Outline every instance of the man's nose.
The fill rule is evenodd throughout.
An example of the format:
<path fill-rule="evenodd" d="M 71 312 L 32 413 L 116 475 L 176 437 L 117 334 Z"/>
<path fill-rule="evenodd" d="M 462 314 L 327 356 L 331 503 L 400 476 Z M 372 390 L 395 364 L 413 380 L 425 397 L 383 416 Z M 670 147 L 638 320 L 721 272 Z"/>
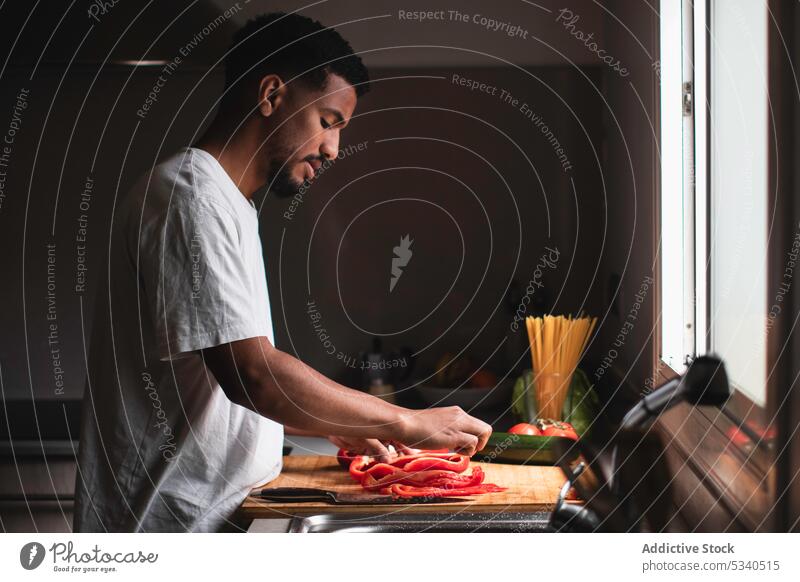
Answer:
<path fill-rule="evenodd" d="M 335 158 L 338 154 L 339 136 L 338 132 L 334 131 L 329 133 L 324 140 L 320 148 L 321 153 L 326 159 L 331 160 Z"/>

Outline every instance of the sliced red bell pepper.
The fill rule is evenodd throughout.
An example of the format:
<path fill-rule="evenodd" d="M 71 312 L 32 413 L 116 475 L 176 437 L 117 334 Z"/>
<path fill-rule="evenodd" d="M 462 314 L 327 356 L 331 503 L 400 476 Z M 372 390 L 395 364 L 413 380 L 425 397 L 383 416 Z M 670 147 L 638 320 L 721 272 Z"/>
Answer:
<path fill-rule="evenodd" d="M 365 469 L 373 464 L 373 460 L 371 457 L 363 455 L 355 458 L 351 463 L 349 469 L 349 473 L 353 479 L 359 482 L 363 481 L 365 474 Z"/>
<path fill-rule="evenodd" d="M 470 461 L 468 456 L 455 454 L 448 457 L 437 457 L 425 456 L 412 460 L 402 467 L 407 471 L 442 470 L 448 470 L 458 473 L 462 473 L 468 469 Z"/>
<path fill-rule="evenodd" d="M 467 459 L 467 466 L 468 464 L 468 458 L 457 453 L 448 453 L 450 452 L 440 453 L 425 452 L 417 454 L 399 456 L 388 463 L 396 467 L 403 468 L 409 463 L 418 461 L 422 459 L 429 459 L 431 463 L 437 461 L 441 461 L 444 468 L 448 462 L 453 463 L 462 463 L 463 459 Z"/>
<path fill-rule="evenodd" d="M 424 452 L 416 455 L 404 455 L 386 463 L 379 462 L 373 458 L 365 455 L 355 458 L 350 465 L 349 471 L 352 478 L 361 484 L 364 489 L 405 497 L 424 496 L 445 496 L 474 495 L 506 490 L 498 485 L 483 483 L 485 475 L 481 467 L 474 467 L 470 474 L 465 473 L 470 463 L 468 457 L 454 453 L 438 453 Z"/>
<path fill-rule="evenodd" d="M 386 463 L 378 462 L 371 457 L 361 456 L 354 459 L 350 466 L 350 475 L 357 481 L 363 481 L 364 475 L 369 474 L 378 480 L 399 470 L 404 470 L 408 472 L 413 472 L 431 470 L 445 470 L 460 473 L 465 471 L 469 466 L 469 458 L 463 455 L 451 453 L 435 454 L 425 454 L 402 456 Z"/>
<path fill-rule="evenodd" d="M 393 485 L 389 488 L 389 492 L 394 495 L 400 497 L 417 497 L 421 496 L 430 497 L 456 497 L 498 492 L 504 491 L 507 489 L 493 484 L 485 483 L 479 485 L 456 488 L 417 487 L 400 484 Z"/>
<path fill-rule="evenodd" d="M 371 491 L 378 491 L 394 484 L 401 484 L 419 487 L 428 487 L 451 488 L 477 485 L 483 482 L 484 474 L 480 467 L 475 467 L 471 474 L 459 474 L 443 470 L 424 471 L 412 473 L 400 470 L 377 479 L 367 472 L 361 484 L 364 488 Z"/>

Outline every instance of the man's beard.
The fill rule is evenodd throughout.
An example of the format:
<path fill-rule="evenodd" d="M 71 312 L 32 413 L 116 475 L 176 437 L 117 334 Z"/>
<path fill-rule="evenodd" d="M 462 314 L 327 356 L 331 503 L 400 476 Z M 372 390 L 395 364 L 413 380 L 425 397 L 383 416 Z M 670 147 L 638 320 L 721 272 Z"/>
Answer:
<path fill-rule="evenodd" d="M 295 180 L 291 177 L 291 167 L 287 164 L 286 160 L 273 160 L 270 165 L 268 177 L 268 183 L 269 191 L 273 193 L 280 198 L 288 198 L 297 194 L 303 183 Z"/>

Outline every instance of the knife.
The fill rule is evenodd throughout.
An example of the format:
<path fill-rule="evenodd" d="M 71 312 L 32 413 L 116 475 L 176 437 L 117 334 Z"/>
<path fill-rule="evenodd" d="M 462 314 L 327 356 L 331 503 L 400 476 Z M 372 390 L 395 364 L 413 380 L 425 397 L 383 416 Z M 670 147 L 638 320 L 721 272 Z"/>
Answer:
<path fill-rule="evenodd" d="M 451 503 L 467 501 L 467 499 L 450 497 L 433 496 L 399 497 L 367 493 L 346 493 L 313 488 L 280 487 L 282 488 L 269 488 L 254 491 L 251 495 L 269 501 L 292 502 L 303 502 L 320 501 L 336 505 L 383 505 L 433 503 Z"/>

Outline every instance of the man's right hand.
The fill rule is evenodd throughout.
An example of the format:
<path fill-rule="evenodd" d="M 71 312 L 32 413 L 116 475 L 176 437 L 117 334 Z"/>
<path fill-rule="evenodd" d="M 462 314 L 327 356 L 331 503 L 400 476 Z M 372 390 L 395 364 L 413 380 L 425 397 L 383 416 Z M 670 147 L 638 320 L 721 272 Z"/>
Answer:
<path fill-rule="evenodd" d="M 403 416 L 399 440 L 409 447 L 427 449 L 447 448 L 469 456 L 484 448 L 492 431 L 491 425 L 469 415 L 456 405 L 451 407 L 435 408 L 420 410 L 410 410 Z"/>

